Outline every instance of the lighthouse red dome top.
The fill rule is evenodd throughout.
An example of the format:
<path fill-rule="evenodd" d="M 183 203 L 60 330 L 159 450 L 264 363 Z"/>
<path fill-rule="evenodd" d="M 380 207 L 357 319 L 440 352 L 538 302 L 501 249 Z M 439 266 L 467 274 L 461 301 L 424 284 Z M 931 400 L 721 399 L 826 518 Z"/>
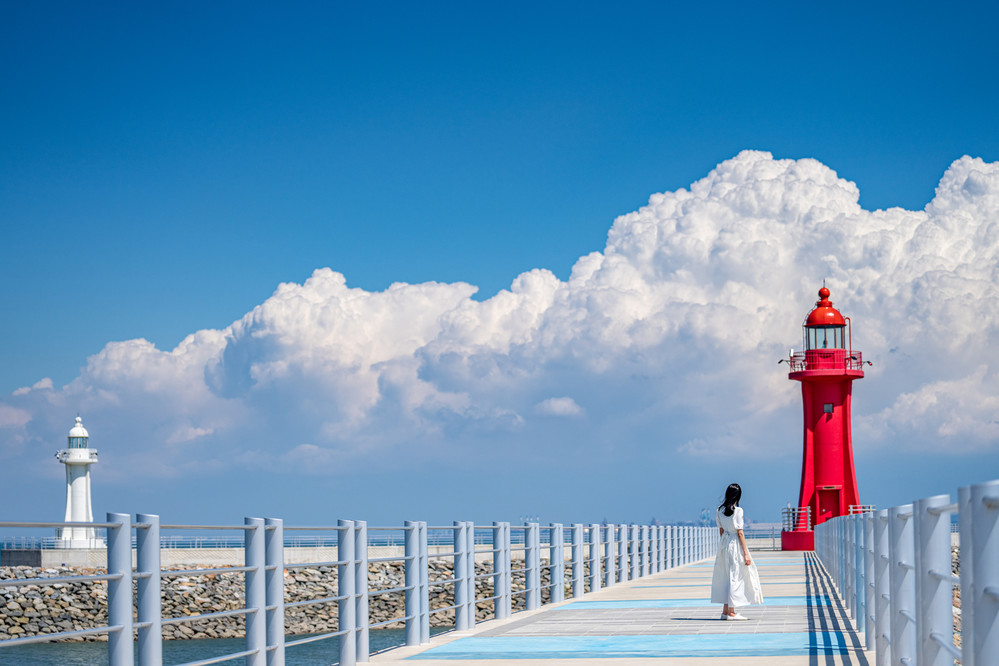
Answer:
<path fill-rule="evenodd" d="M 846 322 L 841 313 L 835 308 L 829 298 L 830 293 L 829 289 L 823 286 L 818 293 L 819 298 L 814 309 L 808 315 L 804 324 L 806 327 L 823 326 L 845 326 Z"/>

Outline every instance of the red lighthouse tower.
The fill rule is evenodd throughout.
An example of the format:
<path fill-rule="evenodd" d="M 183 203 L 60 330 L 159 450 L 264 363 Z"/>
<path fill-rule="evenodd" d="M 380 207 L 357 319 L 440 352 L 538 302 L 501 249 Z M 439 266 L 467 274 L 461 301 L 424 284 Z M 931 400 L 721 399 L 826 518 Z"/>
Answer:
<path fill-rule="evenodd" d="M 818 292 L 819 300 L 806 317 L 803 326 L 804 352 L 792 353 L 787 361 L 790 366 L 789 379 L 801 382 L 804 424 L 802 471 L 798 508 L 788 513 L 782 534 L 782 547 L 786 550 L 812 549 L 814 545 L 813 527 L 831 518 L 849 513 L 860 504 L 853 458 L 851 426 L 851 398 L 853 381 L 864 377 L 862 354 L 852 349 L 851 322 L 837 310 L 829 299 L 830 291 L 823 286 Z"/>

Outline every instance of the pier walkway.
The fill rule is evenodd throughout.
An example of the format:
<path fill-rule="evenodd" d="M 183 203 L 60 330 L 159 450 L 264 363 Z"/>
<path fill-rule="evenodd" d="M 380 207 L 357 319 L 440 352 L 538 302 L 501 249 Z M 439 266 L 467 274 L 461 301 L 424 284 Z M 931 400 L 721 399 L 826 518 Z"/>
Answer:
<path fill-rule="evenodd" d="M 587 595 L 584 600 L 572 600 L 517 614 L 509 619 L 483 622 L 470 631 L 448 633 L 434 637 L 428 645 L 398 648 L 370 658 L 377 666 L 460 666 L 464 665 L 519 666 L 534 663 L 546 666 L 640 664 L 685 664 L 794 666 L 873 665 L 873 651 L 865 651 L 862 638 L 855 632 L 827 573 L 812 552 L 755 552 L 766 604 L 742 609 L 747 621 L 720 621 L 720 607 L 709 603 L 712 560 L 705 560 L 613 586 Z"/>

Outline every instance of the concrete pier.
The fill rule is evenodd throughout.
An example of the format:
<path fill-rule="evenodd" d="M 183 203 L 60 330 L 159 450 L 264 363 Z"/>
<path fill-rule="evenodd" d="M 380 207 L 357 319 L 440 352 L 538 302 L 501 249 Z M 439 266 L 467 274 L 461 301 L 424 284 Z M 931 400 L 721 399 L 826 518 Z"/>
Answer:
<path fill-rule="evenodd" d="M 609 666 L 621 664 L 664 664 L 802 666 L 813 664 L 867 665 L 874 663 L 874 653 L 864 649 L 863 635 L 856 632 L 824 569 L 812 552 L 754 552 L 766 602 L 762 605 L 739 609 L 748 621 L 721 621 L 720 606 L 709 603 L 712 562 L 708 560 L 600 590 L 581 600 L 569 601 L 518 614 L 509 619 L 484 622 L 467 632 L 453 632 L 435 637 L 429 645 L 399 648 L 370 658 L 378 665 L 460 666 L 464 665 L 517 666 L 534 663 L 550 666 Z"/>

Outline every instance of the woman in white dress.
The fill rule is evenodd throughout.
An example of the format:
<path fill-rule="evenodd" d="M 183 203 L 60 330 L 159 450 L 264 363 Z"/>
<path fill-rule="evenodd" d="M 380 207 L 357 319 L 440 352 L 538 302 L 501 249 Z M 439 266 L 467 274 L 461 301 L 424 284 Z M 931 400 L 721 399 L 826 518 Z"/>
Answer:
<path fill-rule="evenodd" d="M 744 522 L 743 509 L 738 506 L 741 496 L 741 487 L 733 482 L 726 490 L 724 502 L 717 510 L 716 518 L 720 531 L 721 539 L 713 570 L 711 593 L 711 602 L 723 604 L 721 620 L 746 620 L 747 618 L 736 611 L 736 607 L 763 603 L 763 597 L 755 564 L 752 560 L 743 533 Z"/>

